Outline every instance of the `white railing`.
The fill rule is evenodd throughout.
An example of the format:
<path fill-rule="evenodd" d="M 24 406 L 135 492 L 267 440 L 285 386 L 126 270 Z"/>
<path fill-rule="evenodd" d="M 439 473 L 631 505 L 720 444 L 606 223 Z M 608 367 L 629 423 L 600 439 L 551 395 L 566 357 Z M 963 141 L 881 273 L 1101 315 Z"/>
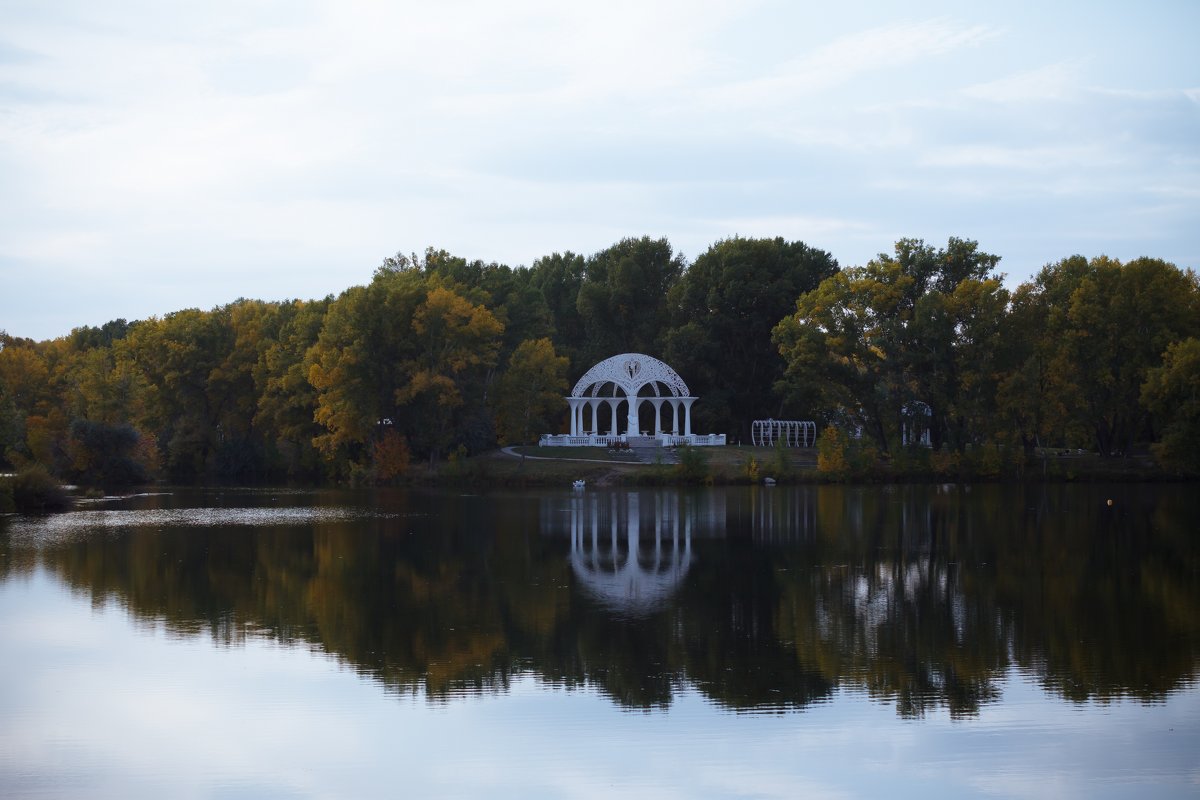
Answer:
<path fill-rule="evenodd" d="M 726 434 L 689 435 L 661 434 L 658 439 L 663 446 L 671 447 L 684 445 L 695 446 L 724 446 L 726 442 Z"/>
<path fill-rule="evenodd" d="M 623 435 L 595 435 L 589 434 L 573 436 L 568 434 L 553 435 L 549 434 L 543 434 L 538 441 L 539 446 L 588 446 L 605 447 L 625 442 L 627 438 Z"/>
<path fill-rule="evenodd" d="M 593 434 L 574 436 L 567 434 L 543 434 L 540 438 L 538 444 L 543 447 L 562 446 L 583 446 L 610 447 L 616 444 L 628 443 L 630 438 L 625 435 Z M 682 435 L 663 433 L 655 437 L 640 437 L 648 441 L 657 441 L 661 446 L 670 447 L 683 445 L 698 446 L 726 446 L 726 434 Z"/>
<path fill-rule="evenodd" d="M 726 434 L 710 434 L 708 435 L 694 435 L 692 444 L 695 446 L 726 446 Z"/>

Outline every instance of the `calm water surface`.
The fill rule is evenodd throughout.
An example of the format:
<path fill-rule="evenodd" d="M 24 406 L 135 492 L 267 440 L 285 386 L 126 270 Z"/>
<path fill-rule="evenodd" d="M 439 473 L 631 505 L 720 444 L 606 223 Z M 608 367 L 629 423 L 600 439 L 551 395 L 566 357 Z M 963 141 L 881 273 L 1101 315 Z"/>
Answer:
<path fill-rule="evenodd" d="M 182 491 L 98 501 L 52 517 L 0 516 L 0 796 L 9 797 L 797 797 L 1194 797 L 1200 794 L 1200 494 L 1195 486 L 930 487 L 498 492 L 494 493 Z"/>

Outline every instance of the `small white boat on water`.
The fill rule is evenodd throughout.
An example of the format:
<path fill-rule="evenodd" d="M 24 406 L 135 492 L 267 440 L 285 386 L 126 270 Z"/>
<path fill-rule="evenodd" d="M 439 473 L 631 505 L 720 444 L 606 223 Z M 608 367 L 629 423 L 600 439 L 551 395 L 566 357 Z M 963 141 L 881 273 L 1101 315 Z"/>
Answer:
<path fill-rule="evenodd" d="M 763 481 L 764 485 L 769 487 L 770 486 L 776 486 L 776 480 L 771 477 L 766 477 Z"/>
<path fill-rule="evenodd" d="M 585 488 L 585 481 L 581 479 L 576 479 L 578 480 L 573 481 L 572 487 L 576 490 L 581 490 Z"/>

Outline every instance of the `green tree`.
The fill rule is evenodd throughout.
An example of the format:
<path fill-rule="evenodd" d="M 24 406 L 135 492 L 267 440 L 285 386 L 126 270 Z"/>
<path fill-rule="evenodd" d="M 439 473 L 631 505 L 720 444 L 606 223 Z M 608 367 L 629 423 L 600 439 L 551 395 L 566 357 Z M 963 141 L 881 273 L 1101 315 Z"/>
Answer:
<path fill-rule="evenodd" d="M 976 242 L 951 238 L 945 248 L 934 248 L 919 240 L 903 239 L 895 244 L 894 254 L 881 254 L 867 265 L 841 271 L 798 299 L 795 312 L 777 325 L 773 337 L 787 365 L 781 388 L 791 399 L 803 398 L 824 412 L 816 415 L 823 420 L 862 425 L 884 450 L 897 444 L 904 407 L 917 400 L 932 407 L 931 432 L 935 448 L 945 441 L 959 449 L 983 433 L 994 394 L 988 391 L 993 377 L 988 360 L 1000 330 L 1007 297 L 994 270 L 999 257 L 979 251 Z"/>
<path fill-rule="evenodd" d="M 654 355 L 662 352 L 662 338 L 669 324 L 668 292 L 683 273 L 684 263 L 682 256 L 674 253 L 667 239 L 628 238 L 588 258 L 576 304 L 586 332 L 582 357 L 591 364 L 622 352 L 642 352 Z"/>
<path fill-rule="evenodd" d="M 126 359 L 146 384 L 144 417 L 137 422 L 142 429 L 155 432 L 166 457 L 166 468 L 175 480 L 195 480 L 215 474 L 215 457 L 223 432 L 221 425 L 226 413 L 236 408 L 239 393 L 233 385 L 232 376 L 221 369 L 233 345 L 235 335 L 228 307 L 207 312 L 191 309 L 175 312 L 160 319 L 152 319 L 136 324 L 122 342 L 120 357 Z"/>
<path fill-rule="evenodd" d="M 1158 259 L 1140 258 L 1123 265 L 1118 260 L 1102 258 L 1092 260 L 1087 274 L 1071 294 L 1066 328 L 1058 338 L 1064 349 L 1062 363 L 1078 391 L 1072 402 L 1073 410 L 1092 433 L 1097 447 L 1103 455 L 1129 451 L 1137 441 L 1150 438 L 1146 411 L 1139 401 L 1149 370 L 1160 365 L 1163 354 L 1171 343 L 1200 333 L 1200 285 L 1195 274 Z"/>
<path fill-rule="evenodd" d="M 1193 337 L 1169 345 L 1163 357 L 1161 366 L 1150 369 L 1141 391 L 1141 402 L 1156 418 L 1162 428 L 1161 441 L 1155 446 L 1155 454 L 1167 466 L 1200 473 L 1200 339 Z"/>
<path fill-rule="evenodd" d="M 528 339 L 549 336 L 552 330 L 550 311 L 543 296 L 533 281 L 529 270 L 511 268 L 506 265 L 478 260 L 472 261 L 454 257 L 445 252 L 430 249 L 426 253 L 424 268 L 427 275 L 435 275 L 442 279 L 443 285 L 488 308 L 505 327 L 500 354 L 502 358 L 508 357 L 520 343 Z"/>
<path fill-rule="evenodd" d="M 285 317 L 280 304 L 243 299 L 221 309 L 227 315 L 232 337 L 228 348 L 209 376 L 210 391 L 220 397 L 216 462 L 216 475 L 224 481 L 261 479 L 268 470 L 267 455 L 269 441 L 258 423 L 259 399 L 265 388 L 260 366 L 266 352 L 279 337 Z"/>
<path fill-rule="evenodd" d="M 536 260 L 529 270 L 530 285 L 539 292 L 549 313 L 552 335 L 557 351 L 569 358 L 569 370 L 572 375 L 580 374 L 592 365 L 583 363 L 586 346 L 586 334 L 583 319 L 578 306 L 579 291 L 583 283 L 586 264 L 584 257 L 568 251 L 562 254 L 556 253 Z"/>
<path fill-rule="evenodd" d="M 124 487 L 145 483 L 149 477 L 138 457 L 139 433 L 129 424 L 114 425 L 77 418 L 71 425 L 69 442 L 70 466 L 66 473 L 69 478 L 85 485 L 109 488 Z"/>
<path fill-rule="evenodd" d="M 795 312 L 780 321 L 771 335 L 786 365 L 777 389 L 792 407 L 813 409 L 812 416 L 819 422 L 848 426 L 861 425 L 882 444 L 886 439 L 885 422 L 889 405 L 883 382 L 885 371 L 885 351 L 873 341 L 879 335 L 872 326 L 856 272 L 845 270 L 823 281 L 815 290 L 805 293 L 797 299 Z"/>
<path fill-rule="evenodd" d="M 26 414 L 45 414 L 53 403 L 52 396 L 48 393 L 50 373 L 50 368 L 41 348 L 31 340 L 11 338 L 5 335 L 0 350 L 0 391 L 19 409 Z"/>
<path fill-rule="evenodd" d="M 677 450 L 678 462 L 675 466 L 675 474 L 685 482 L 697 484 L 706 482 L 710 478 L 709 463 L 708 455 L 704 452 L 704 448 L 685 445 L 681 445 Z"/>
<path fill-rule="evenodd" d="M 254 422 L 267 443 L 270 462 L 274 468 L 291 477 L 314 477 L 322 473 L 320 454 L 312 442 L 323 430 L 314 419 L 317 406 L 317 391 L 308 379 L 309 364 L 306 360 L 307 353 L 316 343 L 324 322 L 326 313 L 333 300 L 329 297 L 318 301 L 294 301 L 280 305 L 281 324 L 275 338 L 260 354 L 254 370 L 254 378 L 258 393 Z"/>
<path fill-rule="evenodd" d="M 496 429 L 502 444 L 530 443 L 539 433 L 558 431 L 564 408 L 563 398 L 568 389 L 567 369 L 568 361 L 566 357 L 557 355 L 550 338 L 523 341 L 510 357 L 507 369 L 499 380 L 495 396 Z"/>
<path fill-rule="evenodd" d="M 1045 266 L 1032 281 L 1021 284 L 1013 294 L 999 346 L 999 372 L 997 390 L 997 409 L 1005 424 L 1029 451 L 1036 445 L 1081 446 L 1091 439 L 1074 410 L 1081 391 L 1075 380 L 1073 356 L 1064 343 L 1071 326 L 1069 315 L 1072 296 L 1092 268 L 1085 257 L 1076 255 Z"/>
<path fill-rule="evenodd" d="M 35 415 L 42 419 L 49 408 L 47 392 L 50 371 L 45 359 L 34 342 L 26 339 L 17 339 L 0 331 L 0 456 L 8 466 L 18 466 L 33 457 L 29 443 L 29 418 Z"/>
<path fill-rule="evenodd" d="M 696 409 L 699 429 L 727 431 L 748 441 L 753 419 L 783 416 L 784 410 L 773 397 L 776 383 L 783 377 L 785 364 L 771 338 L 772 329 L 795 308 L 796 297 L 812 290 L 838 270 L 837 263 L 827 252 L 782 239 L 748 239 L 736 237 L 715 243 L 692 264 L 673 287 L 669 297 L 673 322 L 666 339 L 666 359 L 685 377 L 693 391 L 705 399 Z M 810 413 L 813 409 L 801 406 L 794 410 L 799 417 Z"/>
<path fill-rule="evenodd" d="M 466 404 L 468 387 L 478 392 L 469 411 L 486 400 L 486 376 L 495 365 L 504 325 L 483 305 L 476 304 L 431 279 L 431 286 L 425 300 L 414 312 L 411 325 L 416 349 L 414 357 L 404 363 L 404 379 L 395 391 L 396 403 L 406 407 L 418 422 L 414 430 L 415 439 L 428 450 L 434 462 L 459 432 L 454 423 L 465 421 L 459 409 Z"/>
<path fill-rule="evenodd" d="M 916 358 L 910 369 L 919 376 L 926 376 L 924 393 L 931 405 L 943 407 L 944 443 L 960 451 L 969 443 L 978 443 L 998 435 L 999 427 L 996 418 L 996 398 L 1000 368 L 1001 348 L 1010 296 L 997 276 L 961 280 L 948 295 L 935 291 L 926 296 L 928 317 L 918 313 L 918 320 L 932 323 L 935 334 L 933 343 L 926 341 L 925 358 Z"/>
<path fill-rule="evenodd" d="M 400 410 L 395 390 L 407 382 L 404 365 L 414 360 L 419 352 L 411 330 L 413 315 L 426 297 L 426 279 L 415 270 L 387 270 L 380 268 L 369 285 L 349 288 L 330 304 L 317 339 L 306 355 L 307 376 L 316 393 L 314 419 L 322 431 L 313 438 L 313 443 L 327 461 L 342 470 L 351 462 L 365 464 L 369 458 L 368 447 L 380 421 L 386 418 L 399 422 Z"/>

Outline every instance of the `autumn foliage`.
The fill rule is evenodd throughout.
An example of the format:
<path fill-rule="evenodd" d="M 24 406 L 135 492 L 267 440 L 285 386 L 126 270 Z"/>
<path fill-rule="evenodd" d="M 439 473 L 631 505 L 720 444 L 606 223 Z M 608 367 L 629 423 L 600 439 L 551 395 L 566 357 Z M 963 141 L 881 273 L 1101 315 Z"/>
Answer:
<path fill-rule="evenodd" d="M 997 269 L 1000 259 L 967 240 L 951 238 L 943 248 L 907 238 L 865 265 L 841 269 L 825 251 L 781 239 L 722 239 L 689 264 L 665 239 L 625 239 L 591 256 L 557 252 L 520 268 L 463 259 L 438 250 L 386 258 L 369 282 L 319 300 L 241 300 L 209 310 L 186 309 L 135 322 L 117 320 L 41 343 L 0 333 L 0 468 L 11 471 L 38 463 L 58 477 L 99 484 L 158 479 L 182 481 L 342 480 L 371 474 L 385 483 L 402 477 L 416 458 L 437 465 L 452 453 L 469 455 L 565 430 L 570 380 L 615 351 L 645 352 L 668 360 L 698 397 L 692 427 L 744 440 L 753 418 L 813 419 L 826 432 L 820 463 L 828 475 L 871 471 L 878 461 L 919 461 L 932 472 L 1015 473 L 1033 448 L 1085 448 L 1103 455 L 1154 454 L 1171 470 L 1198 472 L 1200 293 L 1196 273 L 1156 259 L 1069 258 L 1045 266 L 1032 280 L 1010 289 Z M 926 403 L 931 453 L 913 453 L 903 446 L 906 408 Z"/>

